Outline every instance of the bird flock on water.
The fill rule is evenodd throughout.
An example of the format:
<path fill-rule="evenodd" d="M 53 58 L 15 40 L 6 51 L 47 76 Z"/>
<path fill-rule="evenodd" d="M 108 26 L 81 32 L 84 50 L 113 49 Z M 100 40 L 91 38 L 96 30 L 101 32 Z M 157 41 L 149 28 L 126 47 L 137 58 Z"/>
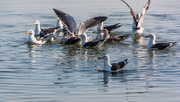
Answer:
<path fill-rule="evenodd" d="M 79 27 L 77 30 L 77 24 L 75 18 L 70 15 L 64 12 L 54 8 L 53 9 L 57 16 L 57 22 L 56 27 L 52 28 L 42 29 L 40 26 L 40 21 L 38 20 L 34 23 L 35 27 L 35 30 L 30 30 L 25 34 L 29 34 L 28 38 L 28 42 L 32 43 L 33 44 L 45 44 L 50 41 L 51 42 L 55 41 L 56 38 L 55 33 L 58 32 L 63 32 L 63 36 L 60 42 L 59 40 L 60 45 L 61 44 L 78 44 L 82 46 L 80 47 L 87 48 L 98 48 L 105 43 L 116 43 L 121 42 L 127 39 L 130 35 L 130 34 L 123 35 L 119 36 L 113 36 L 112 37 L 111 32 L 116 30 L 122 26 L 122 24 L 118 23 L 106 26 L 103 25 L 105 20 L 109 17 L 105 16 L 100 16 L 91 18 L 81 22 Z M 143 29 L 144 31 L 143 25 L 143 21 L 144 17 L 150 6 L 150 4 L 151 0 L 148 0 L 145 6 L 144 6 L 141 14 L 135 14 L 133 10 L 128 3 L 127 3 L 123 0 L 119 0 L 122 1 L 130 10 L 130 15 L 131 15 L 133 19 L 132 30 L 134 34 L 134 36 L 138 36 L 142 37 Z M 155 50 L 159 50 L 168 49 L 173 46 L 177 44 L 177 42 L 156 43 L 155 41 L 156 39 L 156 35 L 152 33 L 144 37 L 146 38 L 150 38 L 149 42 L 147 46 L 147 49 L 151 50 L 151 49 Z M 115 72 L 119 71 L 128 63 L 128 59 L 126 59 L 117 63 L 110 63 L 110 57 L 107 55 L 103 55 L 102 59 L 104 59 L 104 64 L 103 71 L 107 71 L 110 72 L 115 71 Z M 87 36 L 86 32 L 91 28 L 97 26 L 97 34 L 95 39 L 91 39 L 93 38 L 91 36 Z"/>

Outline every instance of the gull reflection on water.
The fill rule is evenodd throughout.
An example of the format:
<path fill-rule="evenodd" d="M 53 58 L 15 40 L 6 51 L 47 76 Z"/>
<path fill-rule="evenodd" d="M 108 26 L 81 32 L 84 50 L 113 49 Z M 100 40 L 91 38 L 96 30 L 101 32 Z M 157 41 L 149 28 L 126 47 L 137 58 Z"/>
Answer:
<path fill-rule="evenodd" d="M 143 40 L 144 40 L 142 36 L 133 36 L 133 40 L 132 38 L 133 42 L 133 44 L 143 44 Z"/>
<path fill-rule="evenodd" d="M 149 60 L 150 65 L 151 64 L 155 63 L 155 59 L 156 53 L 155 55 L 155 50 L 148 50 L 149 58 L 148 56 Z"/>
<path fill-rule="evenodd" d="M 109 77 L 111 76 L 111 72 L 103 72 L 103 81 L 105 86 L 108 87 L 109 83 Z"/>
<path fill-rule="evenodd" d="M 110 86 L 109 85 L 109 81 L 110 83 L 109 77 L 113 77 L 112 78 L 116 77 L 120 77 L 121 80 L 123 78 L 121 76 L 125 76 L 123 74 L 126 72 L 123 70 L 116 72 L 109 72 L 101 70 L 98 71 L 102 71 L 103 73 L 103 83 L 105 86 L 106 87 Z M 123 80 L 124 80 L 125 79 L 123 79 Z"/>
<path fill-rule="evenodd" d="M 29 52 L 28 56 L 29 58 L 33 58 L 33 54 L 35 49 L 37 46 L 36 45 L 28 44 L 27 47 L 27 51 Z"/>

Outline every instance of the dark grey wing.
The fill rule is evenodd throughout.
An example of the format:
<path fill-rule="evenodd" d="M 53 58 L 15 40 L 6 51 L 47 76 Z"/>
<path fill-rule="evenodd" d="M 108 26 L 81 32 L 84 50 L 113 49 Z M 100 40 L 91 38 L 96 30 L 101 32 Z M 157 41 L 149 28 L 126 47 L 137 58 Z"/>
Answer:
<path fill-rule="evenodd" d="M 91 42 L 87 42 L 82 46 L 86 48 L 87 48 L 95 46 L 100 42 L 97 41 L 89 41 Z"/>
<path fill-rule="evenodd" d="M 110 34 L 111 32 L 111 31 L 118 28 L 122 26 L 120 23 L 117 23 L 112 25 L 106 26 L 104 26 L 104 29 L 107 29 Z"/>
<path fill-rule="evenodd" d="M 120 0 L 123 2 L 127 5 L 130 10 L 130 13 L 133 18 L 133 19 L 136 23 L 136 18 L 134 13 L 131 7 L 123 0 Z"/>
<path fill-rule="evenodd" d="M 151 48 L 156 48 L 160 50 L 170 47 L 172 44 L 176 44 L 174 43 L 158 43 L 154 44 Z"/>
<path fill-rule="evenodd" d="M 118 63 L 121 67 L 122 68 L 126 65 L 128 64 L 128 59 L 125 59 L 125 60 Z"/>
<path fill-rule="evenodd" d="M 66 27 L 67 31 L 74 34 L 76 33 L 77 25 L 77 24 L 74 18 L 71 16 L 59 10 L 54 8 L 53 10 L 54 10 L 56 14 L 60 19 Z"/>
<path fill-rule="evenodd" d="M 81 23 L 79 27 L 78 35 L 86 33 L 86 32 L 88 29 L 97 25 L 100 23 L 101 23 L 107 19 L 107 17 L 105 16 L 101 16 L 97 17 L 91 18 Z"/>
<path fill-rule="evenodd" d="M 53 27 L 55 28 L 42 29 L 41 28 L 40 37 L 44 37 L 46 35 L 51 33 L 55 33 L 60 27 Z"/>
<path fill-rule="evenodd" d="M 100 40 L 98 41 L 94 41 L 86 42 L 83 46 L 83 47 L 88 48 L 94 47 L 95 46 L 99 44 L 104 42 L 106 40 Z"/>
<path fill-rule="evenodd" d="M 118 63 L 112 63 L 111 66 L 112 64 L 111 71 L 118 71 L 122 68 L 121 67 Z"/>
<path fill-rule="evenodd" d="M 81 42 L 81 38 L 73 37 L 72 37 L 68 39 L 63 43 L 66 44 L 75 44 L 79 42 L 80 40 Z"/>
<path fill-rule="evenodd" d="M 112 36 L 107 39 L 106 39 L 105 43 L 111 43 L 124 41 L 126 39 L 131 35 L 129 34 L 121 36 Z"/>
<path fill-rule="evenodd" d="M 111 66 L 112 64 L 111 70 L 114 71 L 120 71 L 128 62 L 127 63 L 128 59 L 125 59 L 125 60 L 118 63 L 112 63 Z"/>
<path fill-rule="evenodd" d="M 130 35 L 131 34 L 128 34 L 119 36 L 117 37 L 120 38 L 123 40 L 127 39 Z"/>

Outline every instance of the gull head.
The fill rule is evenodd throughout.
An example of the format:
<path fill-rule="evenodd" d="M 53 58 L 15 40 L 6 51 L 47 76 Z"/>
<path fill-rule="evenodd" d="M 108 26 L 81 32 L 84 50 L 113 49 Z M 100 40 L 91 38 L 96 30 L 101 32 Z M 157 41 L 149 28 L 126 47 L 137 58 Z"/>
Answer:
<path fill-rule="evenodd" d="M 107 61 L 108 59 L 109 61 L 109 56 L 107 55 L 103 55 L 103 57 L 102 58 Z"/>
<path fill-rule="evenodd" d="M 80 35 L 82 39 L 88 38 L 87 37 L 87 35 L 86 34 L 82 34 Z"/>
<path fill-rule="evenodd" d="M 144 37 L 147 38 L 148 38 L 148 37 L 152 39 L 152 38 L 155 39 L 156 38 L 155 34 L 152 33 L 147 36 Z"/>
<path fill-rule="evenodd" d="M 40 23 L 40 21 L 39 20 L 35 20 L 37 21 L 33 24 L 35 25 L 39 25 Z"/>
<path fill-rule="evenodd" d="M 33 35 L 34 34 L 34 30 L 30 30 L 27 32 L 25 33 L 28 34 Z"/>

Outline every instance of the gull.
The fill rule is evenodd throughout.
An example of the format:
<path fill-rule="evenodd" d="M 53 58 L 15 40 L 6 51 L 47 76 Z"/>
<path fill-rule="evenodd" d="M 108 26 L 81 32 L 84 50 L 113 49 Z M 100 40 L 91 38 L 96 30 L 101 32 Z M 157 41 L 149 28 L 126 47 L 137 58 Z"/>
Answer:
<path fill-rule="evenodd" d="M 143 21 L 145 14 L 149 8 L 150 4 L 150 0 L 148 0 L 148 1 L 144 7 L 143 6 L 142 14 L 138 14 L 140 13 L 136 14 L 136 17 L 135 14 L 130 6 L 123 0 L 120 0 L 123 2 L 127 5 L 130 10 L 130 13 L 133 18 L 133 24 L 132 29 L 133 33 L 138 34 L 136 35 L 141 35 L 143 32 L 144 28 L 142 27 L 143 23 Z"/>
<path fill-rule="evenodd" d="M 87 48 L 97 48 L 101 46 L 106 40 L 106 39 L 95 41 L 87 41 L 87 35 L 85 34 L 81 34 L 82 42 L 82 47 Z"/>
<path fill-rule="evenodd" d="M 176 45 L 178 42 L 171 42 L 161 43 L 157 43 L 155 42 L 156 38 L 155 34 L 151 33 L 153 34 L 149 34 L 148 36 L 145 36 L 145 38 L 151 37 L 150 38 L 147 48 L 149 49 L 153 49 L 158 50 L 168 49 Z"/>
<path fill-rule="evenodd" d="M 107 29 L 104 29 L 100 31 L 101 32 L 97 34 L 96 39 L 97 40 L 101 40 L 106 39 L 105 43 L 112 43 L 117 42 L 121 42 L 128 38 L 130 35 L 131 34 L 128 34 L 120 36 L 110 36 Z"/>
<path fill-rule="evenodd" d="M 98 27 L 98 29 L 96 30 L 98 30 L 96 38 L 96 40 L 101 40 L 106 39 L 105 43 L 110 43 L 117 42 L 121 42 L 128 38 L 130 35 L 131 34 L 127 34 L 122 36 L 111 36 L 109 35 L 109 31 L 103 27 L 101 26 L 102 27 Z M 99 24 L 102 25 L 102 24 L 103 23 Z"/>
<path fill-rule="evenodd" d="M 34 29 L 35 35 L 39 35 L 41 31 L 40 25 L 40 21 L 38 20 L 36 20 L 35 24 L 34 22 L 35 27 L 35 31 Z"/>
<path fill-rule="evenodd" d="M 75 36 L 77 28 L 77 24 L 75 19 L 71 16 L 70 15 L 59 10 L 54 8 L 53 10 L 54 10 L 56 14 L 61 20 L 65 26 L 67 30 L 68 34 L 67 32 L 66 34 L 63 38 L 63 39 L 62 43 L 65 44 L 81 44 L 82 37 L 81 39 L 80 35 L 83 34 L 85 34 L 88 30 L 89 28 L 93 27 L 106 20 L 107 18 L 106 16 L 102 16 L 96 17 L 91 18 L 81 23 L 80 24 L 78 31 L 78 32 L 77 36 Z M 87 38 L 89 42 L 92 39 L 88 38 Z"/>
<path fill-rule="evenodd" d="M 35 24 L 34 22 L 35 28 L 35 32 L 34 30 L 35 34 L 35 35 L 39 35 L 41 37 L 45 37 L 43 36 L 47 35 L 51 33 L 55 33 L 60 27 L 60 26 L 52 28 L 42 29 L 41 29 L 40 25 L 40 21 L 38 20 L 36 20 Z"/>
<path fill-rule="evenodd" d="M 44 44 L 49 40 L 51 40 L 51 38 L 55 37 L 53 33 L 51 33 L 47 36 L 42 38 L 35 38 L 34 34 L 35 36 L 35 34 L 34 30 L 30 30 L 27 32 L 25 33 L 30 35 L 28 37 L 28 42 L 36 44 Z"/>
<path fill-rule="evenodd" d="M 117 63 L 112 63 L 111 65 L 110 61 L 110 57 L 108 55 L 104 55 L 103 57 L 104 61 L 104 65 L 103 70 L 109 72 L 115 72 L 119 71 L 125 66 L 128 64 L 128 59 L 126 59 L 123 61 L 121 61 Z"/>

